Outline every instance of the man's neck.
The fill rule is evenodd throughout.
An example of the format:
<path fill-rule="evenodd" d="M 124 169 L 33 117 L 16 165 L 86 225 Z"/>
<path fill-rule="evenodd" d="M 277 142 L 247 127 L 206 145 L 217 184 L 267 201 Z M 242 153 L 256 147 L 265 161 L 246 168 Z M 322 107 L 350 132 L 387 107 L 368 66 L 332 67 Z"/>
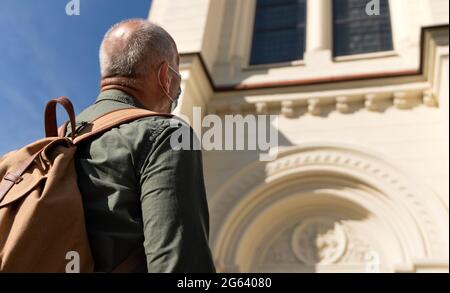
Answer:
<path fill-rule="evenodd" d="M 147 109 L 158 112 L 164 112 L 165 108 L 159 102 L 159 101 L 154 99 L 157 95 L 155 94 L 153 95 L 150 89 L 147 88 L 146 83 L 141 79 L 130 78 L 120 77 L 111 77 L 107 78 L 102 78 L 100 86 L 101 92 L 113 89 L 120 90 L 133 97 L 134 98 Z"/>
<path fill-rule="evenodd" d="M 136 79 L 119 77 L 112 77 L 108 78 L 105 78 L 101 80 L 101 85 L 100 83 L 101 91 L 101 92 L 112 89 L 117 89 L 123 91 L 128 94 L 134 97 L 139 99 L 143 97 L 143 91 L 141 90 L 142 86 L 140 81 Z"/>
<path fill-rule="evenodd" d="M 120 90 L 131 96 L 139 101 L 143 105 L 147 107 L 148 105 L 145 104 L 146 98 L 146 92 L 147 91 L 143 90 L 144 86 L 143 82 L 138 79 L 119 77 L 108 77 L 110 78 L 105 78 L 101 80 L 100 87 L 100 91 L 102 92 L 113 89 Z"/>

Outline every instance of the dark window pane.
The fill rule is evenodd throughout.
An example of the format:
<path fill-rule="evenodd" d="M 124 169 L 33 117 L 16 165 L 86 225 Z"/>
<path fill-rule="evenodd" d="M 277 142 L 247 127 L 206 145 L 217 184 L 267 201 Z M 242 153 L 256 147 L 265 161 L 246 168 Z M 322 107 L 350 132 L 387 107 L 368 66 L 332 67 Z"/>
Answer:
<path fill-rule="evenodd" d="M 269 63 L 284 62 L 301 59 L 303 58 L 305 31 L 305 5 L 305 0 L 258 0 L 255 19 L 251 58 L 250 64 L 262 64 Z"/>
<path fill-rule="evenodd" d="M 301 59 L 303 58 L 303 51 L 298 48 L 304 48 L 303 41 L 305 36 L 298 31 L 299 30 L 292 29 L 288 30 L 272 31 L 261 33 L 255 33 L 253 47 L 261 49 L 257 50 L 253 50 L 252 59 L 252 64 L 260 64 L 269 63 L 284 62 Z"/>
<path fill-rule="evenodd" d="M 304 18 L 305 12 L 300 10 L 301 8 L 297 5 L 284 5 L 281 6 L 264 7 L 257 9 L 255 27 L 255 31 L 280 29 L 293 28 L 304 26 L 304 22 L 302 21 Z"/>
<path fill-rule="evenodd" d="M 380 0 L 380 15 L 374 15 L 370 16 L 366 14 L 365 8 L 368 1 L 354 0 L 333 0 L 333 50 L 335 56 L 342 56 L 392 50 L 393 48 L 391 28 L 389 8 L 388 0 Z"/>
<path fill-rule="evenodd" d="M 295 0 L 257 0 L 257 7 L 275 6 L 280 5 L 294 5 L 298 3 L 299 1 Z M 305 1 L 300 1 L 300 2 L 304 2 Z"/>

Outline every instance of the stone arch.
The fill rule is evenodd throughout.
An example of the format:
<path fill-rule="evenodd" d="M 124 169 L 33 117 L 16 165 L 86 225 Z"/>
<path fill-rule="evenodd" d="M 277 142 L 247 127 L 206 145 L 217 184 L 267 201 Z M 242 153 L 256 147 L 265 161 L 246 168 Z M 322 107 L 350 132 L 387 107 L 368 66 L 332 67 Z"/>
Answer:
<path fill-rule="evenodd" d="M 375 252 L 382 271 L 395 271 L 397 267 L 411 266 L 417 260 L 430 258 L 441 259 L 448 258 L 448 241 L 441 231 L 448 231 L 448 227 L 440 227 L 438 223 L 448 223 L 448 210 L 432 190 L 423 186 L 406 172 L 391 164 L 382 156 L 371 151 L 353 146 L 326 143 L 328 144 L 307 144 L 289 148 L 281 152 L 276 160 L 271 162 L 255 162 L 225 182 L 210 200 L 211 234 L 212 250 L 220 271 L 276 271 L 276 265 L 283 271 L 316 271 L 334 267 L 340 270 L 359 270 L 372 264 L 347 256 L 362 247 L 367 247 L 367 253 Z M 328 250 L 320 251 L 314 248 L 302 256 L 301 249 L 305 250 L 305 243 L 300 250 L 295 244 L 294 235 L 311 234 L 303 231 L 317 231 L 313 240 L 300 237 L 303 242 L 317 242 L 328 245 L 346 246 L 346 251 L 338 253 Z M 282 263 L 270 264 L 270 257 L 276 259 L 292 263 L 286 266 Z M 332 238 L 343 239 L 342 233 L 347 237 L 344 244 L 335 242 Z M 274 242 L 284 237 L 285 241 L 278 245 Z M 269 260 L 269 266 L 265 268 L 264 257 Z M 340 265 L 345 258 L 350 262 Z M 348 251 L 348 247 L 357 247 L 352 251 Z M 285 249 L 276 248 L 285 245 Z M 292 243 L 287 248 L 286 242 Z"/>

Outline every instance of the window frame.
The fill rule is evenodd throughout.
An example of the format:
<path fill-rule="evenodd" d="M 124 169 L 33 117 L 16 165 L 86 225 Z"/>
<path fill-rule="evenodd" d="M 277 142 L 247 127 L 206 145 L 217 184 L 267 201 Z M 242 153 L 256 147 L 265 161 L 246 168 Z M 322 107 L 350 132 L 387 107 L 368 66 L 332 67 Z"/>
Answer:
<path fill-rule="evenodd" d="M 335 55 L 334 44 L 335 36 L 334 13 L 334 0 L 331 0 L 331 20 L 330 20 L 332 28 L 331 29 L 331 50 L 332 58 L 333 62 L 341 62 L 362 60 L 367 59 L 371 59 L 391 57 L 399 56 L 399 55 L 396 49 L 396 45 L 394 37 L 394 30 L 392 14 L 392 9 L 391 0 L 387 0 L 389 12 L 389 18 L 390 34 L 392 49 L 372 52 L 360 53 L 339 56 Z"/>
<path fill-rule="evenodd" d="M 307 44 L 306 46 L 307 36 L 306 37 L 308 21 L 307 23 L 307 6 L 309 0 L 305 0 L 304 25 L 303 55 L 303 58 L 289 61 L 272 62 L 257 64 L 252 64 L 251 62 L 252 56 L 256 21 L 257 5 L 258 0 L 254 0 L 254 5 L 251 11 L 252 13 L 251 17 L 253 18 L 251 21 L 252 25 L 250 31 L 250 37 L 248 43 L 247 57 L 245 62 L 246 66 L 242 68 L 243 71 L 270 68 L 282 67 L 303 66 L 305 65 L 305 56 L 306 50 Z"/>

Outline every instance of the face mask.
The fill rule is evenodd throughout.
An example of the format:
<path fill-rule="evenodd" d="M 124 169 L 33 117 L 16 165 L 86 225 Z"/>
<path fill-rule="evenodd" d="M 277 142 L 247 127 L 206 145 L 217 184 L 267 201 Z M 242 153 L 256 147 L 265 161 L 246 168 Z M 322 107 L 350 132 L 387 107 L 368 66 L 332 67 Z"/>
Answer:
<path fill-rule="evenodd" d="M 178 90 L 176 98 L 174 100 L 170 99 L 171 101 L 171 112 L 173 112 L 177 106 L 178 105 L 178 101 L 181 94 L 181 85 Z M 167 96 L 170 98 L 168 94 Z"/>
<path fill-rule="evenodd" d="M 170 99 L 171 103 L 171 110 L 169 111 L 173 112 L 176 107 L 177 107 L 179 98 L 181 94 L 181 84 L 179 87 L 177 92 L 177 96 L 174 98 L 172 98 L 168 92 L 166 92 L 160 81 L 159 81 L 161 88 L 162 86 L 163 91 L 168 98 Z M 180 79 L 180 84 L 182 79 L 182 78 L 180 74 L 176 71 L 169 65 L 168 64 L 169 69 L 173 71 Z"/>

